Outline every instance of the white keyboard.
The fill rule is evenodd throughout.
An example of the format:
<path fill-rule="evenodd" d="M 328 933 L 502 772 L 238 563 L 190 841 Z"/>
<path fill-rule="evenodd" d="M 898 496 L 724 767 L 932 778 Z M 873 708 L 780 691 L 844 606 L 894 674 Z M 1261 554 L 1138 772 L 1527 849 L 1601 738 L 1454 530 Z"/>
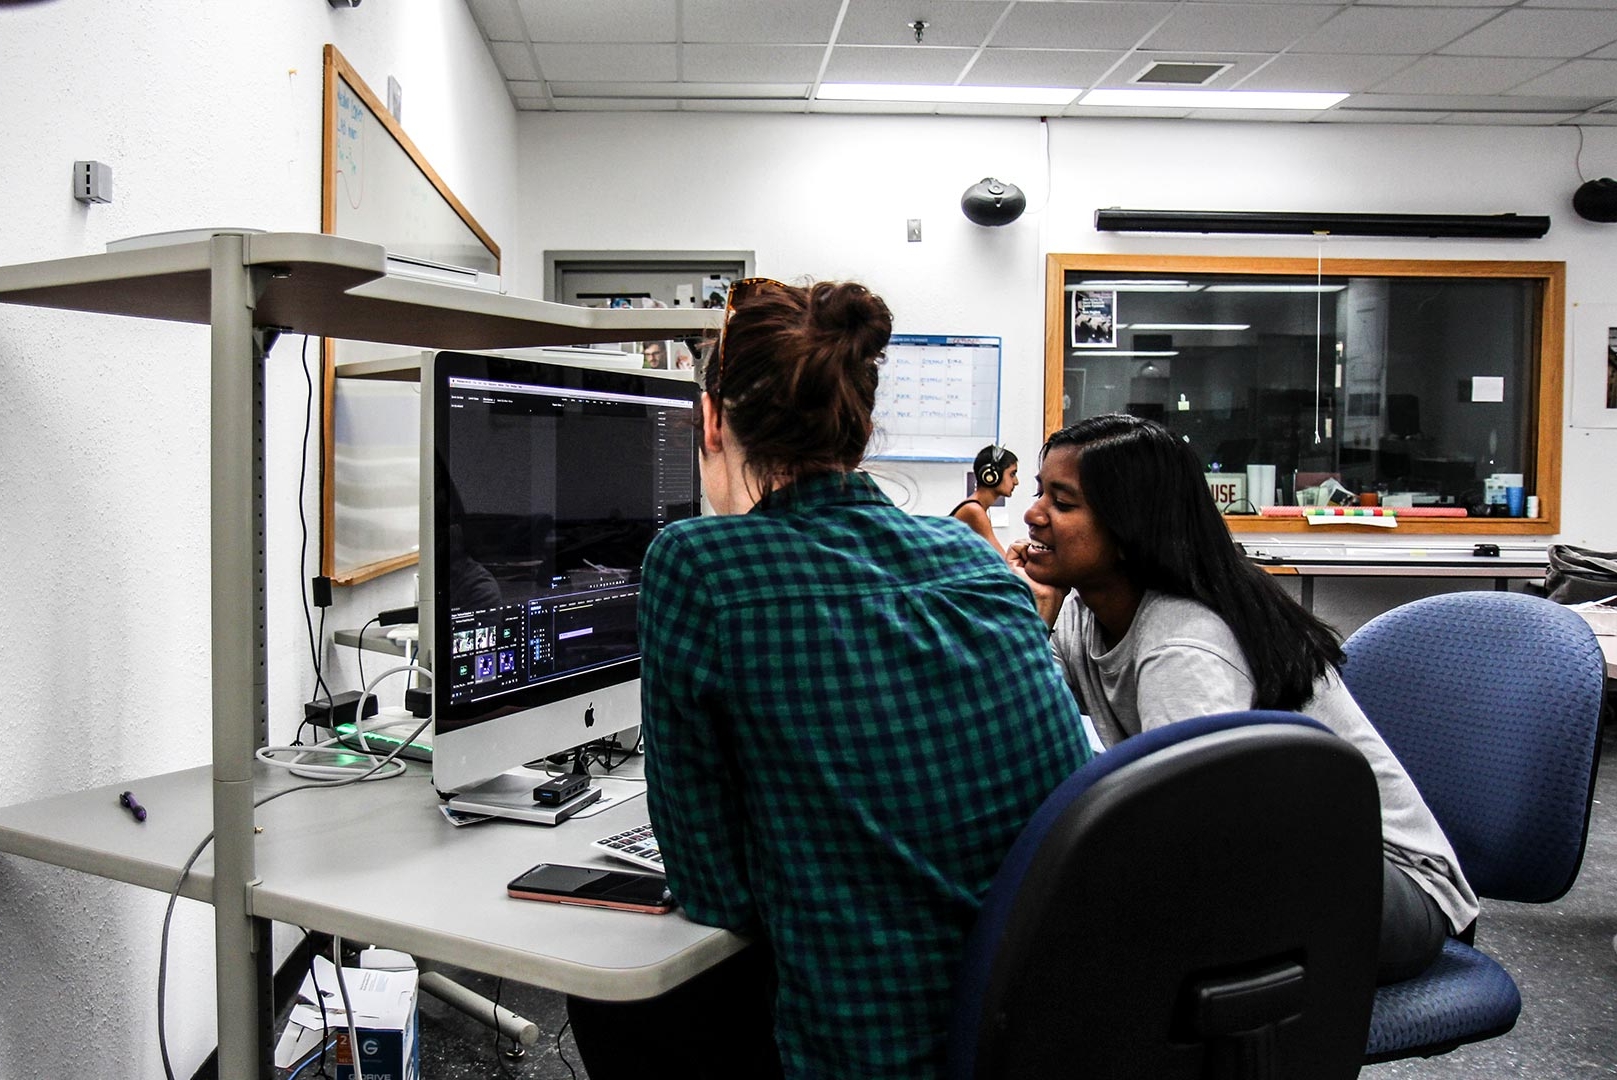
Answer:
<path fill-rule="evenodd" d="M 649 823 L 644 823 L 633 828 L 595 840 L 592 845 L 604 854 L 635 864 L 643 870 L 650 870 L 660 873 L 664 872 L 659 846 Z"/>

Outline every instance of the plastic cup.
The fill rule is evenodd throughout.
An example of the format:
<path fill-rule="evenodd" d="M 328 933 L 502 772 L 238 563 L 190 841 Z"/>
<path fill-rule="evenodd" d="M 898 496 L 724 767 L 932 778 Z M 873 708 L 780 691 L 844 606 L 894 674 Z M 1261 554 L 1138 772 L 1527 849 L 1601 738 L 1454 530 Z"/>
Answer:
<path fill-rule="evenodd" d="M 1506 490 L 1506 500 L 1509 516 L 1514 517 L 1523 517 L 1525 512 L 1525 501 L 1524 488 L 1520 486 L 1508 486 Z"/>

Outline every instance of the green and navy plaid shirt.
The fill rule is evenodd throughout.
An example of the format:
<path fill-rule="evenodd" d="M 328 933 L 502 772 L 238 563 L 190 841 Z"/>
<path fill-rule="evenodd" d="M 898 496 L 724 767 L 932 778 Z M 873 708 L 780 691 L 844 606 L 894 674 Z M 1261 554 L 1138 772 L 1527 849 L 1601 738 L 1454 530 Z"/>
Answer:
<path fill-rule="evenodd" d="M 832 474 L 807 478 L 768 497 L 748 514 L 684 520 L 664 530 L 647 551 L 640 608 L 644 728 L 650 815 L 661 845 L 671 889 L 696 922 L 764 934 L 774 947 L 779 977 L 775 1029 L 787 1077 L 859 1078 L 939 1076 L 959 954 L 990 881 L 1017 834 L 1049 791 L 1090 757 L 1073 698 L 1050 659 L 1047 635 L 1026 587 L 980 537 L 954 519 L 913 517 L 897 509 L 868 476 Z"/>

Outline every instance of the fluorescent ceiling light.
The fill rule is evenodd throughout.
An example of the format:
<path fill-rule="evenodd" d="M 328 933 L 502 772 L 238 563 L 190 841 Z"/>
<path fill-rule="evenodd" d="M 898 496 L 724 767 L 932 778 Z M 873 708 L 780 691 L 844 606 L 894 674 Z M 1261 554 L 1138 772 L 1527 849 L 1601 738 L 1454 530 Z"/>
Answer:
<path fill-rule="evenodd" d="M 1096 358 L 1119 357 L 1171 357 L 1179 355 L 1179 350 L 1123 350 L 1106 347 L 1080 347 L 1073 348 L 1075 353 L 1082 356 Z"/>
<path fill-rule="evenodd" d="M 1069 104 L 1082 92 L 1081 88 L 860 83 L 822 83 L 815 94 L 816 99 L 832 100 L 958 104 L 963 103 L 1062 106 Z"/>
<path fill-rule="evenodd" d="M 1346 288 L 1346 284 L 1279 284 L 1256 283 L 1252 284 L 1210 284 L 1205 287 L 1205 291 L 1212 292 L 1276 293 L 1283 292 L 1325 293 L 1341 291 Z"/>
<path fill-rule="evenodd" d="M 1324 110 L 1349 97 L 1346 93 L 1173 89 L 1095 89 L 1086 94 L 1079 104 L 1097 106 L 1179 108 Z"/>
<path fill-rule="evenodd" d="M 1129 323 L 1117 325 L 1119 329 L 1131 329 L 1141 331 L 1242 331 L 1250 328 L 1250 324 L 1206 323 Z"/>

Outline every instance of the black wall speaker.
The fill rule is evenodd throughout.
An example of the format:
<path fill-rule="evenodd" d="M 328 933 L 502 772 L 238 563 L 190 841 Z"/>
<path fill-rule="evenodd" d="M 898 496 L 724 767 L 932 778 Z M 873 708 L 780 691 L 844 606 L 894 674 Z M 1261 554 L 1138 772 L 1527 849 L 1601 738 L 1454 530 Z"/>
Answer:
<path fill-rule="evenodd" d="M 977 224 L 987 226 L 1001 226 L 1016 220 L 1026 208 L 1026 199 L 1023 193 L 1016 185 L 992 178 L 985 178 L 965 190 L 961 200 L 961 208 L 967 219 Z"/>
<path fill-rule="evenodd" d="M 1587 181 L 1576 190 L 1572 200 L 1575 211 L 1582 217 L 1591 221 L 1606 223 L 1617 222 L 1617 181 L 1610 178 L 1600 178 Z"/>

